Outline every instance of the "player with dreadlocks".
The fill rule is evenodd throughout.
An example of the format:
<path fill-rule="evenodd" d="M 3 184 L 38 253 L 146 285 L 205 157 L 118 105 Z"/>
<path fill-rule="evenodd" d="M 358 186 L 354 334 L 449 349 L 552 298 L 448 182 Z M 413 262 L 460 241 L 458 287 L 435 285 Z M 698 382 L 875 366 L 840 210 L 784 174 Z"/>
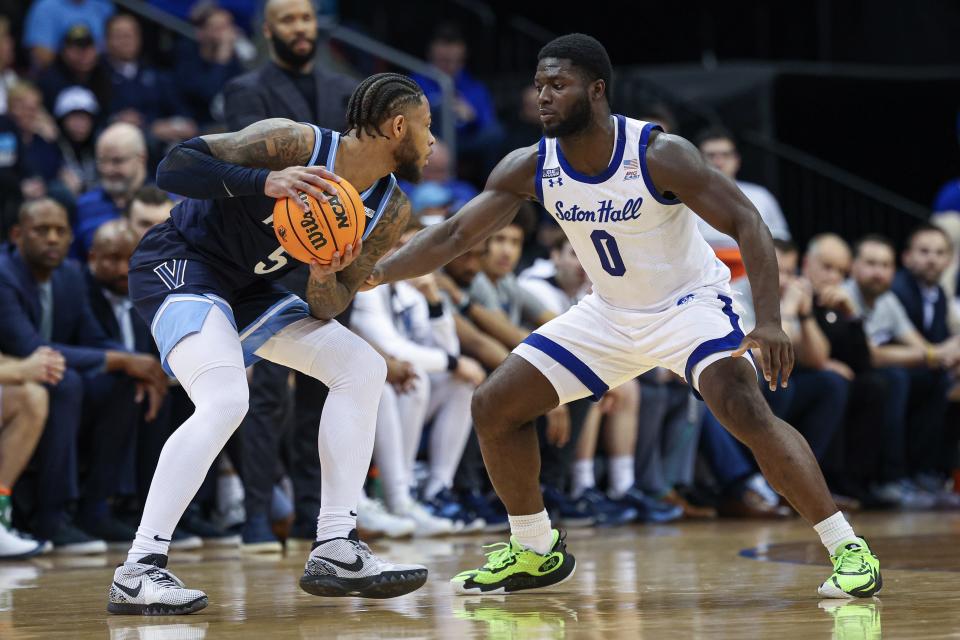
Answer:
<path fill-rule="evenodd" d="M 348 129 L 342 133 L 281 119 L 264 119 L 238 132 L 193 138 L 175 147 L 158 167 L 157 186 L 188 198 L 175 207 L 169 220 L 147 233 L 130 261 L 129 286 L 134 307 L 151 328 L 165 368 L 179 380 L 196 409 L 164 445 L 147 498 L 141 523 L 125 563 L 117 567 L 109 594 L 108 612 L 159 615 L 191 613 L 207 606 L 207 594 L 187 588 L 165 567 L 173 530 L 215 458 L 248 411 L 248 390 L 245 366 L 262 357 L 319 379 L 331 389 L 319 425 L 318 445 L 323 485 L 316 541 L 299 584 L 310 594 L 330 596 L 394 597 L 415 590 L 425 583 L 428 571 L 420 565 L 396 565 L 377 558 L 356 534 L 356 511 L 373 449 L 377 406 L 387 371 L 384 359 L 365 342 L 332 319 L 344 310 L 379 258 L 397 241 L 410 216 L 410 205 L 393 176 L 417 182 L 434 143 L 428 102 L 416 82 L 398 74 L 378 74 L 363 80 L 348 102 Z M 340 175 L 360 191 L 368 217 L 362 240 L 335 255 L 330 265 L 311 264 L 305 301 L 275 283 L 298 264 L 280 248 L 271 224 L 275 199 L 304 192 L 324 201 Z"/>

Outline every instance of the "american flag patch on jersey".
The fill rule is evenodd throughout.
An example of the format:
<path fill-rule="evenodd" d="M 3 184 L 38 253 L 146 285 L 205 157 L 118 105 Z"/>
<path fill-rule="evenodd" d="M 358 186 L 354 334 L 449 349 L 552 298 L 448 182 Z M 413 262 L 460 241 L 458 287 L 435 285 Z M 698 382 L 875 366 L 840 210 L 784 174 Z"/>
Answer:
<path fill-rule="evenodd" d="M 628 170 L 635 171 L 639 171 L 639 164 L 637 159 L 628 159 L 623 161 L 623 167 Z"/>

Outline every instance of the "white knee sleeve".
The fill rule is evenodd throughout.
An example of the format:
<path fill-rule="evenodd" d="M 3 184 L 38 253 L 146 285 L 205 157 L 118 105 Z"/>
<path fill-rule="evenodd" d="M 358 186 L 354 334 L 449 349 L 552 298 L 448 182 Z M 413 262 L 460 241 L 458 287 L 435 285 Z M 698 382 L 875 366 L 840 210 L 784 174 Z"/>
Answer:
<path fill-rule="evenodd" d="M 256 351 L 256 355 L 314 377 L 332 389 L 346 385 L 368 385 L 381 386 L 386 379 L 386 364 L 383 358 L 364 340 L 334 320 L 326 322 L 313 318 L 305 318 L 289 325 L 273 336 Z M 371 399 L 375 404 L 379 398 L 379 388 L 376 394 L 371 394 Z"/>

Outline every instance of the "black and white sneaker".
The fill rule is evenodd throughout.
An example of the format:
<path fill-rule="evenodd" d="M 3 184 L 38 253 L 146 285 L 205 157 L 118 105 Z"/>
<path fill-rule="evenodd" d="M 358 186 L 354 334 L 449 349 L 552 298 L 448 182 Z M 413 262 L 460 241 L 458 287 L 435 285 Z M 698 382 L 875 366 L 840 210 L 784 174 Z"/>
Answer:
<path fill-rule="evenodd" d="M 116 569 L 113 582 L 110 589 L 107 611 L 116 614 L 151 615 L 177 615 L 193 613 L 206 607 L 208 603 L 207 595 L 203 591 L 188 589 L 173 573 L 166 569 L 167 555 L 151 554 L 142 558 L 136 563 L 123 563 Z"/>
<path fill-rule="evenodd" d="M 366 544 L 360 541 L 355 528 L 346 538 L 335 538 L 315 543 L 306 565 L 304 574 L 300 580 L 300 585 L 303 590 L 313 595 L 332 597 L 353 596 L 371 598 L 391 598 L 409 593 L 421 587 L 427 580 L 427 569 L 420 565 L 400 565 L 387 562 L 374 555 Z"/>

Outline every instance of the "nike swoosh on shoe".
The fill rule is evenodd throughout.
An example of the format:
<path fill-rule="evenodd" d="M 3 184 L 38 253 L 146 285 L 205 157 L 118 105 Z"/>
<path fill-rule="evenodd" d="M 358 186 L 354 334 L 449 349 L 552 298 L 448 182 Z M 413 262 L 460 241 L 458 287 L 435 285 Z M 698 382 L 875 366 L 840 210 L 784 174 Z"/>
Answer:
<path fill-rule="evenodd" d="M 353 563 L 349 564 L 329 558 L 321 556 L 317 556 L 317 559 L 325 561 L 343 569 L 356 572 L 361 570 L 364 567 L 362 559 L 358 556 L 355 557 L 355 561 Z"/>
<path fill-rule="evenodd" d="M 129 596 L 133 598 L 137 598 L 142 590 L 142 581 L 135 590 L 124 586 L 114 581 L 113 583 L 116 587 Z"/>

